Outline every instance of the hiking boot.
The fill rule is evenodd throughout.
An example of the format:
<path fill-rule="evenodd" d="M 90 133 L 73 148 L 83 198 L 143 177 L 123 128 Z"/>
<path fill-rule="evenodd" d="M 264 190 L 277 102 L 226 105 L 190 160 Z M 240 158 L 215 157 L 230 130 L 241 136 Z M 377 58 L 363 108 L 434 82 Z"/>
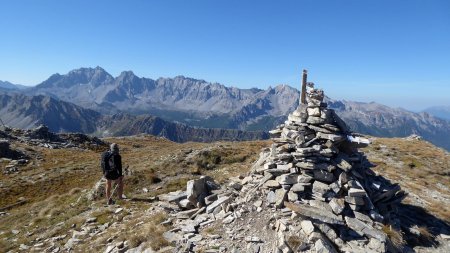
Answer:
<path fill-rule="evenodd" d="M 107 203 L 107 205 L 114 205 L 115 203 L 115 201 L 114 200 L 110 198 Z"/>

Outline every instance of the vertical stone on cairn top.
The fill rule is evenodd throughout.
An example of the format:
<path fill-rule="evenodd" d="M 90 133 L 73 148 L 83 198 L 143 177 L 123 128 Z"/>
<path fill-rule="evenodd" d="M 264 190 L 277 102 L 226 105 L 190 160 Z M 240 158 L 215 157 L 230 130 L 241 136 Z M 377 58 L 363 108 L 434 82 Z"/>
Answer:
<path fill-rule="evenodd" d="M 271 147 L 271 155 L 270 155 L 272 159 L 276 158 L 276 146 L 274 142 Z"/>
<path fill-rule="evenodd" d="M 302 82 L 301 97 L 300 104 L 304 104 L 308 103 L 306 101 L 306 93 L 307 77 L 307 71 L 305 68 L 303 71 L 302 78 Z"/>

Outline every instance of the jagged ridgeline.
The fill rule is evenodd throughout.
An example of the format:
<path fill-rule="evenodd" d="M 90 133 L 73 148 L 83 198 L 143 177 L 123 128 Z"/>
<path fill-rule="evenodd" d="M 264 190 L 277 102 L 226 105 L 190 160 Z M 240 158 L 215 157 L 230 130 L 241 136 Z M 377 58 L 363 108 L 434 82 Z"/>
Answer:
<path fill-rule="evenodd" d="M 182 211 L 175 214 L 174 229 L 165 233 L 166 240 L 177 242 L 179 252 L 190 252 L 208 245 L 237 252 L 394 252 L 398 250 L 387 235 L 385 228 L 400 230 L 400 221 L 397 217 L 397 206 L 406 195 L 401 189 L 370 169 L 371 165 L 363 154 L 357 149 L 370 144 L 369 140 L 351 133 L 344 122 L 323 102 L 324 91 L 314 88 L 313 83 L 306 83 L 306 71 L 301 102 L 296 110 L 290 114 L 287 121 L 270 132 L 273 140 L 272 146 L 263 150 L 248 175 L 237 182 L 232 182 L 226 187 L 220 188 L 209 178 L 202 178 L 188 182 L 186 192 L 171 193 L 160 198 L 179 205 Z M 217 237 L 203 238 L 199 230 L 221 227 L 231 239 Z M 220 252 L 212 250 L 206 252 Z"/>

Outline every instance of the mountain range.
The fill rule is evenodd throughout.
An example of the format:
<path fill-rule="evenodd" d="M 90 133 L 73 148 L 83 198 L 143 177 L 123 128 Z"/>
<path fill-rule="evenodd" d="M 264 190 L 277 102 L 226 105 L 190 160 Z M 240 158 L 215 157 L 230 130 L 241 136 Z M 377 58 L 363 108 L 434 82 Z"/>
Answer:
<path fill-rule="evenodd" d="M 414 134 L 419 135 L 436 145 L 444 148 L 450 151 L 450 122 L 446 120 L 435 117 L 426 112 L 416 113 L 399 108 L 393 108 L 383 105 L 375 103 L 365 103 L 346 101 L 329 101 L 329 107 L 334 109 L 339 116 L 344 119 L 351 129 L 357 132 L 380 137 L 405 137 Z"/>
<path fill-rule="evenodd" d="M 135 114 L 151 114 L 172 121 L 179 121 L 190 125 L 211 128 L 228 128 L 245 130 L 252 129 L 256 130 L 261 129 L 258 124 L 265 124 L 266 120 L 282 122 L 284 116 L 298 105 L 299 91 L 286 85 L 282 85 L 265 90 L 257 89 L 240 89 L 181 76 L 173 78 L 160 78 L 156 80 L 138 77 L 130 71 L 123 71 L 116 79 L 99 66 L 95 68 L 83 68 L 71 71 L 65 75 L 54 74 L 48 79 L 27 91 L 27 94 L 36 95 L 47 95 L 107 114 L 112 114 L 120 111 Z"/>
<path fill-rule="evenodd" d="M 115 78 L 100 67 L 75 69 L 64 75 L 55 74 L 36 86 L 27 89 L 15 91 L 32 97 L 36 96 L 42 98 L 50 97 L 57 101 L 65 101 L 78 105 L 75 115 L 80 115 L 81 108 L 90 110 L 88 115 L 100 114 L 103 120 L 96 120 L 96 125 L 90 127 L 81 120 L 79 130 L 86 132 L 93 132 L 115 134 L 132 134 L 149 131 L 148 123 L 163 121 L 167 124 L 171 123 L 180 132 L 193 128 L 198 129 L 214 128 L 242 130 L 243 132 L 260 130 L 265 131 L 272 129 L 276 125 L 284 122 L 288 113 L 296 108 L 299 102 L 300 91 L 287 85 L 280 85 L 266 89 L 241 89 L 182 76 L 171 78 L 160 78 L 155 80 L 136 76 L 132 71 L 125 71 Z M 328 99 L 329 107 L 334 109 L 349 124 L 353 131 L 376 136 L 393 137 L 403 137 L 412 134 L 417 134 L 439 146 L 450 149 L 450 122 L 433 116 L 426 112 L 415 113 L 399 108 L 392 108 L 376 103 L 363 103 Z M 31 123 L 29 114 L 21 121 Z M 127 121 L 133 121 L 132 128 L 125 127 Z M 3 116 L 14 120 L 19 122 L 19 117 Z M 60 127 L 60 131 L 68 131 L 68 127 Z M 114 130 L 108 128 L 115 125 Z M 86 122 L 92 119 L 87 117 Z"/>

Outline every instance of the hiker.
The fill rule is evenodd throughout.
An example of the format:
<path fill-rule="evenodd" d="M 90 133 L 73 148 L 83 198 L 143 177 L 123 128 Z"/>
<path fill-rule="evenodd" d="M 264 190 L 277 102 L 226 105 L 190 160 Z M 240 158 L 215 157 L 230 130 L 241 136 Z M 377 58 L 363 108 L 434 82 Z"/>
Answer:
<path fill-rule="evenodd" d="M 118 199 L 122 199 L 123 191 L 123 183 L 122 164 L 121 157 L 119 153 L 119 147 L 116 143 L 110 144 L 110 150 L 106 151 L 102 154 L 102 159 L 101 163 L 104 177 L 107 179 L 106 186 L 106 191 L 107 205 L 111 205 L 116 203 L 112 200 L 111 191 L 112 182 L 114 181 L 116 185 L 117 189 Z"/>

